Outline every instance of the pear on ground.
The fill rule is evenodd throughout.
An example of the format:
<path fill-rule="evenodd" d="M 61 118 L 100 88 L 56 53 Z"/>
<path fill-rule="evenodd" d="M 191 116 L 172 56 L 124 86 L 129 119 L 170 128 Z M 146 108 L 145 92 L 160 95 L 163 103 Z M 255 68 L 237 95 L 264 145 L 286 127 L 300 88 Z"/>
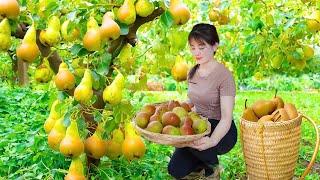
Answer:
<path fill-rule="evenodd" d="M 71 120 L 71 124 L 69 126 L 66 131 L 66 134 L 62 141 L 61 140 L 60 146 L 59 148 L 61 153 L 65 155 L 65 156 L 76 157 L 83 153 L 84 151 L 84 144 L 79 135 L 78 128 L 76 120 Z"/>
<path fill-rule="evenodd" d="M 84 174 L 84 169 L 82 161 L 80 157 L 75 157 L 74 159 L 73 157 L 71 164 L 69 168 L 68 173 L 65 177 L 65 180 L 86 180 L 86 178 Z"/>
<path fill-rule="evenodd" d="M 129 25 L 134 23 L 136 19 L 136 12 L 134 2 L 134 0 L 125 0 L 121 7 L 118 9 L 117 14 L 117 19 L 121 22 L 125 24 Z"/>
<path fill-rule="evenodd" d="M 163 125 L 158 121 L 152 121 L 147 125 L 146 130 L 148 131 L 156 133 L 161 133 L 163 128 Z"/>
<path fill-rule="evenodd" d="M 151 2 L 148 0 L 138 0 L 135 5 L 136 12 L 139 16 L 144 17 L 146 17 L 150 15 L 154 11 L 155 7 L 152 2 Z"/>
<path fill-rule="evenodd" d="M 63 123 L 64 117 L 64 116 L 62 117 L 56 121 L 54 126 L 48 135 L 48 143 L 51 148 L 57 151 L 59 151 L 59 149 L 60 143 L 65 136 L 66 132 L 66 128 Z"/>
<path fill-rule="evenodd" d="M 80 83 L 75 89 L 74 94 L 74 98 L 78 101 L 84 104 L 88 104 L 91 99 L 93 95 L 92 84 L 92 74 L 90 69 L 86 69 L 83 77 Z"/>

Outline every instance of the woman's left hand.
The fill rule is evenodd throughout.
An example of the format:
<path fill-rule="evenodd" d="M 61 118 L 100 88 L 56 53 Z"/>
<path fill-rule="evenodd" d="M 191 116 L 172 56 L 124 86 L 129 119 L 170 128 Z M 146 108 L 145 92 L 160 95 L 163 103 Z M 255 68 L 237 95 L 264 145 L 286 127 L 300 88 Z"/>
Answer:
<path fill-rule="evenodd" d="M 200 151 L 202 151 L 208 149 L 217 145 L 219 143 L 215 140 L 210 138 L 211 137 L 206 136 L 204 137 L 200 138 L 202 139 L 197 140 L 192 143 L 190 143 L 189 147 L 191 147 Z"/>

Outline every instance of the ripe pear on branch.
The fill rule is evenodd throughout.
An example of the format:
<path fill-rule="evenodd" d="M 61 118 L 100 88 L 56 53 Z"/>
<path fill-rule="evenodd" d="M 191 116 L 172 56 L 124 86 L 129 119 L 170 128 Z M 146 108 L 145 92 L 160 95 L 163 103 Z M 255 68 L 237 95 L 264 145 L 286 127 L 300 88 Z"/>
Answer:
<path fill-rule="evenodd" d="M 41 83 L 45 83 L 49 82 L 52 78 L 54 74 L 54 73 L 50 66 L 49 62 L 47 58 L 43 58 L 43 62 L 42 63 L 35 71 L 35 80 Z"/>
<path fill-rule="evenodd" d="M 56 87 L 60 90 L 71 90 L 75 85 L 75 79 L 73 74 L 69 71 L 68 66 L 66 63 L 62 62 L 59 66 L 59 70 L 55 77 L 55 83 Z"/>
<path fill-rule="evenodd" d="M 124 2 L 118 10 L 117 13 L 117 19 L 122 23 L 129 25 L 134 23 L 136 19 L 136 8 L 135 10 L 134 0 L 125 0 Z"/>
<path fill-rule="evenodd" d="M 153 3 L 148 0 L 138 0 L 135 5 L 136 12 L 139 16 L 144 17 L 146 17 L 150 15 L 154 11 L 155 7 Z"/>
<path fill-rule="evenodd" d="M 79 37 L 80 33 L 79 29 L 78 28 L 74 28 L 69 31 L 68 30 L 70 22 L 70 20 L 65 20 L 67 21 L 64 21 L 61 27 L 61 34 L 64 40 L 68 42 L 70 42 L 74 41 Z"/>
<path fill-rule="evenodd" d="M 55 16 L 51 16 L 48 22 L 48 26 L 46 30 L 42 30 L 40 34 L 40 41 L 43 45 L 47 46 L 51 46 L 49 47 L 56 45 L 60 40 L 60 21 L 59 17 Z"/>
<path fill-rule="evenodd" d="M 145 154 L 146 148 L 144 143 L 142 139 L 139 135 L 137 135 L 133 126 L 131 123 L 127 123 L 125 126 L 125 138 L 122 145 L 122 152 L 125 158 L 129 161 L 133 160 L 134 159 L 140 158 Z"/>
<path fill-rule="evenodd" d="M 76 157 L 74 158 L 73 158 L 67 174 L 64 179 L 67 180 L 86 180 L 86 178 L 84 174 L 84 169 L 82 161 L 80 157 Z"/>
<path fill-rule="evenodd" d="M 119 59 L 120 65 L 125 71 L 125 72 L 129 72 L 132 68 L 132 66 L 134 63 L 135 57 L 133 56 L 132 49 L 132 45 L 128 43 L 125 45 L 124 45 L 119 54 L 117 58 Z"/>
<path fill-rule="evenodd" d="M 102 24 L 100 28 L 101 39 L 106 40 L 114 40 L 118 38 L 119 38 L 120 34 L 120 27 L 111 17 L 111 12 L 107 12 L 103 17 Z"/>
<path fill-rule="evenodd" d="M 102 139 L 102 134 L 103 136 L 105 122 L 101 122 L 103 123 L 99 123 L 93 135 L 87 138 L 85 142 L 85 150 L 88 155 L 89 156 L 95 159 L 99 159 L 105 155 L 107 151 L 107 146 L 106 142 Z"/>
<path fill-rule="evenodd" d="M 120 103 L 122 99 L 122 91 L 124 87 L 125 78 L 124 77 L 119 71 L 113 82 L 108 86 L 104 89 L 103 94 L 103 99 L 104 101 L 109 103 L 113 105 L 116 104 Z"/>
<path fill-rule="evenodd" d="M 92 74 L 90 69 L 86 69 L 83 77 L 80 83 L 75 89 L 74 94 L 74 98 L 78 101 L 85 104 L 89 103 L 89 102 L 93 95 L 92 84 Z"/>
<path fill-rule="evenodd" d="M 36 43 L 36 30 L 34 24 L 30 26 L 25 35 L 20 46 L 18 48 L 17 46 L 16 52 L 18 59 L 31 63 L 32 62 L 39 56 L 40 52 L 38 47 Z"/>
<path fill-rule="evenodd" d="M 11 44 L 11 31 L 9 22 L 7 18 L 5 18 L 1 21 L 0 26 L 0 51 L 6 51 L 10 48 Z"/>
<path fill-rule="evenodd" d="M 116 129 L 112 131 L 112 139 L 106 141 L 106 145 L 107 149 L 106 153 L 107 157 L 111 159 L 115 159 L 122 155 L 122 144 L 124 140 L 124 136 L 123 132 L 119 129 Z"/>
<path fill-rule="evenodd" d="M 62 140 L 59 147 L 60 152 L 66 156 L 76 157 L 80 155 L 84 152 L 84 144 L 79 135 L 77 123 L 75 119 L 72 119 L 70 124 L 66 131 L 66 135 L 65 136 Z"/>
<path fill-rule="evenodd" d="M 177 56 L 175 62 L 175 63 L 171 71 L 171 73 L 174 79 L 179 82 L 182 81 L 186 80 L 187 78 L 188 73 L 189 69 L 189 67 L 185 60 L 184 59 L 183 60 L 181 56 Z"/>
<path fill-rule="evenodd" d="M 66 128 L 63 123 L 64 117 L 63 115 L 62 117 L 57 120 L 54 125 L 52 129 L 48 135 L 48 143 L 50 147 L 54 150 L 59 151 L 59 149 L 60 143 L 65 136 L 66 132 Z"/>
<path fill-rule="evenodd" d="M 44 128 L 46 133 L 48 134 L 54 126 L 56 121 L 63 116 L 63 112 L 57 112 L 56 110 L 57 106 L 61 103 L 58 99 L 54 101 L 51 107 L 49 115 L 44 124 Z"/>
<path fill-rule="evenodd" d="M 170 0 L 170 2 L 169 11 L 173 18 L 175 24 L 178 25 L 182 25 L 186 23 L 190 18 L 191 13 L 190 12 L 187 6 L 182 3 L 182 0 Z"/>
<path fill-rule="evenodd" d="M 92 16 L 89 19 L 88 23 L 87 21 L 87 31 L 83 39 L 83 46 L 89 51 L 96 51 L 100 50 L 101 46 L 101 36 L 98 24 L 96 20 Z"/>
<path fill-rule="evenodd" d="M 0 0 L 0 16 L 3 15 L 4 17 L 11 18 L 13 19 L 18 17 L 20 12 L 20 9 L 19 4 L 17 0 Z"/>

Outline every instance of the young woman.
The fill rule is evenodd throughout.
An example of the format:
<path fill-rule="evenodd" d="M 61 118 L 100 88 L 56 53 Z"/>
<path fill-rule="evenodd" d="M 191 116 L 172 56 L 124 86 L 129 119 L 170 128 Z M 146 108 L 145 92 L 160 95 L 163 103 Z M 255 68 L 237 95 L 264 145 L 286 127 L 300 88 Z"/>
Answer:
<path fill-rule="evenodd" d="M 236 91 L 233 77 L 231 72 L 222 64 L 217 61 L 214 56 L 219 44 L 219 38 L 215 26 L 201 23 L 194 26 L 189 35 L 188 40 L 191 51 L 196 61 L 196 65 L 190 70 L 188 77 L 188 96 L 197 113 L 208 118 L 211 124 L 211 134 L 191 143 L 176 145 L 175 151 L 168 165 L 168 171 L 170 175 L 177 179 L 190 179 L 196 175 L 200 175 L 208 179 L 219 179 L 218 156 L 228 152 L 233 148 L 237 141 L 237 130 L 233 118 L 233 111 Z"/>

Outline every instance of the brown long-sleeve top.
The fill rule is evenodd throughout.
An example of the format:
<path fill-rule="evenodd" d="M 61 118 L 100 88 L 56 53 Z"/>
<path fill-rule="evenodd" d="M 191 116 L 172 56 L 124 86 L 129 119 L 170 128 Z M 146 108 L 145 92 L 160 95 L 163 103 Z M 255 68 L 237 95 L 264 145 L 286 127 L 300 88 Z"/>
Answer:
<path fill-rule="evenodd" d="M 231 73 L 223 64 L 219 63 L 206 77 L 200 77 L 198 72 L 195 73 L 192 79 L 188 79 L 188 97 L 195 107 L 196 112 L 201 115 L 210 119 L 214 119 L 221 120 L 221 115 L 220 96 L 234 96 L 235 98 L 236 91 L 234 79 Z"/>

